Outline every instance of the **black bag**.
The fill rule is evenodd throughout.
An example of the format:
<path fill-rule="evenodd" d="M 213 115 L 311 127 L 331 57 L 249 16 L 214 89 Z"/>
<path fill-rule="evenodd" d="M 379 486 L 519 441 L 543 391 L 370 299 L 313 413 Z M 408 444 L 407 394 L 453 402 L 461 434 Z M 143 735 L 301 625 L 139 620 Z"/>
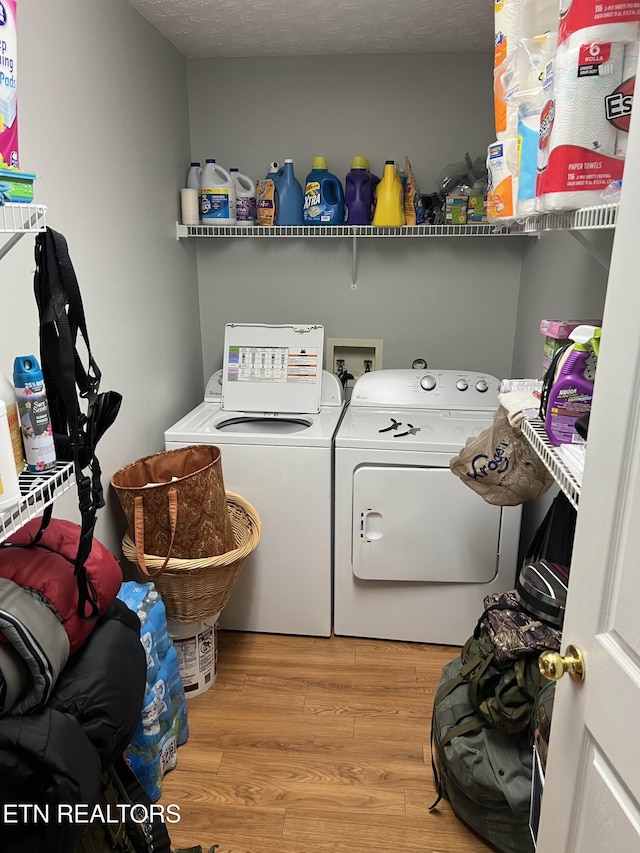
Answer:
<path fill-rule="evenodd" d="M 101 373 L 91 351 L 80 290 L 64 237 L 48 227 L 46 231 L 36 236 L 34 290 L 39 313 L 41 362 L 58 460 L 74 462 L 78 502 L 81 518 L 81 532 L 75 566 L 79 597 L 78 611 L 84 618 L 95 619 L 98 614 L 96 591 L 87 575 L 84 565 L 90 553 L 97 512 L 104 504 L 100 465 L 95 453 L 96 444 L 117 416 L 122 398 L 117 392 L 99 393 Z M 41 531 L 45 529 L 52 515 L 51 504 L 43 515 Z M 82 338 L 86 352 L 82 355 L 77 348 L 78 334 Z"/>
<path fill-rule="evenodd" d="M 553 501 L 543 520 L 537 529 L 528 548 L 525 559 L 526 563 L 533 562 L 543 559 L 560 565 L 568 569 L 571 564 L 577 514 L 575 509 L 563 492 L 559 492 Z"/>
<path fill-rule="evenodd" d="M 528 824 L 532 773 L 532 747 L 528 731 L 513 735 L 493 727 L 478 713 L 471 696 L 468 682 L 461 675 L 464 665 L 459 657 L 444 667 L 434 702 L 431 732 L 431 753 L 438 798 L 429 810 L 434 809 L 442 797 L 450 801 L 454 814 L 503 853 L 533 853 L 534 848 Z"/>
<path fill-rule="evenodd" d="M 86 832 L 74 848 L 73 853 L 111 853 L 116 850 L 120 853 L 171 853 L 171 843 L 166 826 L 159 813 L 160 809 L 156 805 L 151 811 L 151 802 L 123 758 L 119 758 L 115 763 L 103 776 L 98 804 L 103 814 L 112 820 L 97 820 L 90 823 Z M 114 820 L 122 815 L 124 819 Z"/>

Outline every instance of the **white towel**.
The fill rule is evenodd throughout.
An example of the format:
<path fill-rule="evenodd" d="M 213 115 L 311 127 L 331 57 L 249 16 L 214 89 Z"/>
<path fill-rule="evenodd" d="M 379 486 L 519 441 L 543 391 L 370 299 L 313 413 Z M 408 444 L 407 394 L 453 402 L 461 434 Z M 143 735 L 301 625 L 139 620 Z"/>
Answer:
<path fill-rule="evenodd" d="M 603 200 L 602 193 L 613 183 L 621 179 L 624 161 L 616 156 L 617 128 L 608 120 L 606 99 L 615 93 L 622 81 L 625 44 L 606 42 L 584 43 L 579 33 L 570 37 L 558 47 L 553 64 L 552 82 L 553 98 L 542 107 L 539 147 L 537 195 L 542 197 L 543 209 L 547 211 L 570 210 L 600 204 Z"/>

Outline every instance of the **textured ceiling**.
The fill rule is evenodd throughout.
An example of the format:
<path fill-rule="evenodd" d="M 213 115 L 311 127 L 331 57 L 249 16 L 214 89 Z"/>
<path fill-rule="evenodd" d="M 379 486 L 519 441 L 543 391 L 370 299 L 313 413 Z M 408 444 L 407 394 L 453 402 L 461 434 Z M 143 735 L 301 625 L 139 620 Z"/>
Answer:
<path fill-rule="evenodd" d="M 129 0 L 130 4 L 188 58 L 325 55 L 350 54 L 445 52 L 484 52 L 493 50 L 493 0 Z"/>

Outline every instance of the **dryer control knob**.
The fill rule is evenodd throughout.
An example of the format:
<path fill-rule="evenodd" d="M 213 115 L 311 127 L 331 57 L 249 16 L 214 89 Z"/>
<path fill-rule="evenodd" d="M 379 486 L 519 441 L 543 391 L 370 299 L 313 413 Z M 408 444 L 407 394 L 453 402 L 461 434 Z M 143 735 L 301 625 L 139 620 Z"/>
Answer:
<path fill-rule="evenodd" d="M 456 388 L 460 391 L 466 391 L 468 388 L 468 383 L 467 381 L 463 379 L 459 379 L 456 384 Z"/>
<path fill-rule="evenodd" d="M 476 384 L 475 388 L 478 392 L 483 393 L 487 391 L 489 386 L 485 379 L 480 379 Z"/>
<path fill-rule="evenodd" d="M 421 378 L 420 382 L 420 386 L 427 391 L 431 391 L 435 389 L 436 385 L 436 379 L 432 374 L 427 374 Z"/>

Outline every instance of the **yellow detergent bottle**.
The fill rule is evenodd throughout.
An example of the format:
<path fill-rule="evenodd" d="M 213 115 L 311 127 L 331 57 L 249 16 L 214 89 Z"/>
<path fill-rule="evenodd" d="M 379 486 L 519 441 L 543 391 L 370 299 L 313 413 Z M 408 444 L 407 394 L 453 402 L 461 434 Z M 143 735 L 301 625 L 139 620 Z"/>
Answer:
<path fill-rule="evenodd" d="M 375 212 L 372 224 L 377 227 L 399 227 L 405 224 L 404 204 L 402 183 L 395 170 L 395 162 L 391 160 L 386 160 L 382 178 L 377 187 L 376 193 L 377 197 Z"/>

